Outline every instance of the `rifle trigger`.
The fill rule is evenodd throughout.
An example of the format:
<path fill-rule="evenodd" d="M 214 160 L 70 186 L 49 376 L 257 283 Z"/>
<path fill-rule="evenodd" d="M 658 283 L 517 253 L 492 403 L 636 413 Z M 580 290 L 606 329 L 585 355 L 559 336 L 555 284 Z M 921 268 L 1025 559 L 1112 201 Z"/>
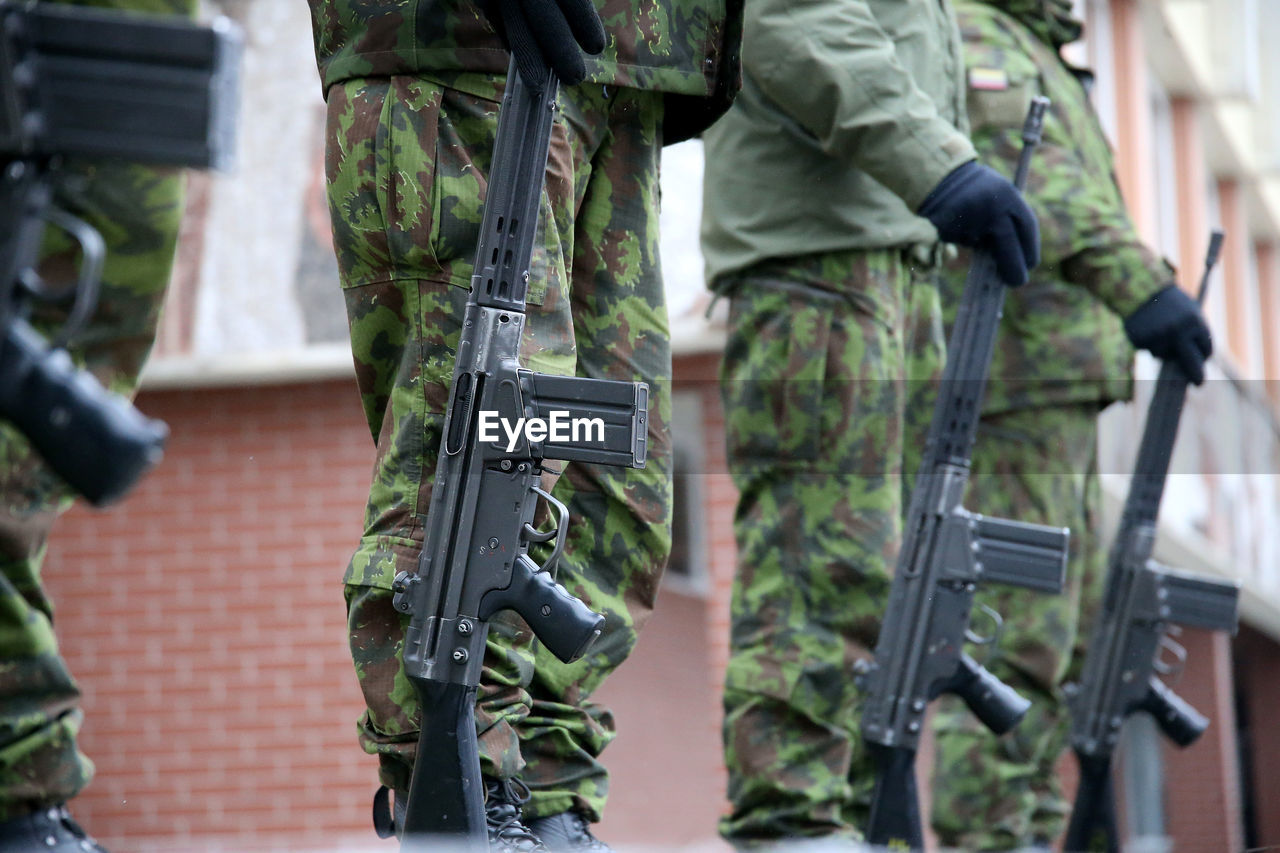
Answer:
<path fill-rule="evenodd" d="M 557 530 L 543 531 L 537 530 L 530 522 L 525 522 L 523 526 L 523 536 L 526 541 L 530 543 L 541 543 L 549 541 L 557 535 Z"/>

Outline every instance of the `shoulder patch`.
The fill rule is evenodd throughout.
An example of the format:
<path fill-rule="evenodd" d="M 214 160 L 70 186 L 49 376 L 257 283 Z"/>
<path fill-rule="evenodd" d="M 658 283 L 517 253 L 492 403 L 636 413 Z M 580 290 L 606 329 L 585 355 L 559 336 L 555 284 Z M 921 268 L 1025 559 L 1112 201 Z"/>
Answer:
<path fill-rule="evenodd" d="M 1009 86 L 1008 74 L 1001 68 L 990 68 L 974 67 L 969 69 L 968 75 L 970 88 L 980 90 L 1006 90 Z"/>

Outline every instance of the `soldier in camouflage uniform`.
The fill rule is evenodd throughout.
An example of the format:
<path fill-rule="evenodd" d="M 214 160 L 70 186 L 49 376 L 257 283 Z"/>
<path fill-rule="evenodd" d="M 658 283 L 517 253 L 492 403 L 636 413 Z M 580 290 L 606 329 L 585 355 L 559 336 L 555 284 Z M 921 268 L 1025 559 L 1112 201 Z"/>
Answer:
<path fill-rule="evenodd" d="M 968 111 L 975 146 L 985 163 L 1008 173 L 1013 171 L 1021 145 L 1019 130 L 1031 97 L 1042 93 L 1051 99 L 1042 142 L 1032 163 L 1026 193 L 1041 225 L 1043 263 L 1028 283 L 1007 299 L 973 458 L 967 504 L 986 514 L 1071 527 L 1072 547 L 1066 588 L 1061 596 L 1033 596 L 998 590 L 980 590 L 977 600 L 1004 614 L 1003 638 L 990 668 L 1034 702 L 1032 710 L 1015 730 L 996 740 L 954 697 L 946 697 L 937 708 L 933 824 L 941 844 L 971 850 L 1010 849 L 1049 844 L 1060 835 L 1068 808 L 1054 768 L 1069 733 L 1060 687 L 1073 674 L 1077 651 L 1099 597 L 1104 558 L 1098 537 L 1099 492 L 1095 468 L 1097 414 L 1110 403 L 1131 398 L 1132 344 L 1180 359 L 1191 378 L 1202 377 L 1209 335 L 1194 302 L 1172 287 L 1173 269 L 1141 242 L 1122 202 L 1107 143 L 1082 86 L 1085 72 L 1067 66 L 1057 49 L 1081 35 L 1068 0 L 955 0 L 967 63 Z M 952 305 L 963 288 L 964 258 L 945 280 L 944 303 Z"/>
<path fill-rule="evenodd" d="M 0 422 L 0 853 L 34 850 L 100 850 L 70 818 L 63 804 L 78 794 L 93 776 L 93 763 L 77 749 L 76 736 L 82 723 L 78 688 L 59 653 L 52 623 L 53 607 L 40 579 L 47 538 L 55 519 L 71 505 L 74 492 L 46 466 L 26 440 L 10 424 Z M 112 391 L 131 396 L 156 333 L 163 296 L 169 280 L 183 204 L 183 183 L 178 171 L 102 161 L 71 160 L 59 169 L 53 203 L 97 229 L 104 238 L 106 253 L 97 308 L 88 326 L 70 346 L 72 357 Z M 51 3 L 192 17 L 196 0 L 44 0 Z M 72 275 L 80 251 L 64 233 L 48 228 L 42 250 L 41 273 L 55 280 Z M 31 319 L 36 329 L 49 336 L 66 322 L 65 307 L 41 305 Z"/>
<path fill-rule="evenodd" d="M 874 645 L 900 539 L 906 474 L 915 468 L 944 347 L 936 280 L 943 239 L 989 248 L 1005 281 L 1017 284 L 1035 260 L 1035 219 L 1006 180 L 980 166 L 965 134 L 959 38 L 948 5 L 932 0 L 889 2 L 851 0 L 754 0 L 746 6 L 743 92 L 729 114 L 706 133 L 703 245 L 711 288 L 732 298 L 722 376 L 729 468 L 740 493 L 735 523 L 738 552 L 725 697 L 724 740 L 732 811 L 720 822 L 722 836 L 739 846 L 801 838 L 860 839 L 874 773 L 858 732 L 859 704 L 851 671 Z"/>
<path fill-rule="evenodd" d="M 559 849 L 593 849 L 587 822 L 598 821 L 607 795 L 607 773 L 598 756 L 615 735 L 612 714 L 589 699 L 599 683 L 628 655 L 653 604 L 671 543 L 670 351 L 658 252 L 658 160 L 661 147 L 695 133 L 722 111 L 736 89 L 740 4 L 677 0 L 655 4 L 613 0 L 595 4 L 608 36 L 603 51 L 578 70 L 556 68 L 562 86 L 533 261 L 522 363 L 537 370 L 650 384 L 648 464 L 642 471 L 575 463 L 566 466 L 553 491 L 572 513 L 568 542 L 558 580 L 606 619 L 604 632 L 584 659 L 567 666 L 542 649 L 518 616 L 504 611 L 491 624 L 476 713 L 492 845 L 524 849 L 542 840 Z M 400 661 L 406 617 L 392 609 L 392 579 L 417 567 L 462 313 L 469 287 L 508 56 L 483 10 L 464 0 L 310 0 L 317 55 L 328 107 L 326 168 L 335 242 L 359 386 L 377 454 L 363 537 L 345 573 L 350 646 L 367 707 L 358 727 L 361 744 L 380 759 L 380 780 L 404 802 L 418 741 L 419 708 Z"/>

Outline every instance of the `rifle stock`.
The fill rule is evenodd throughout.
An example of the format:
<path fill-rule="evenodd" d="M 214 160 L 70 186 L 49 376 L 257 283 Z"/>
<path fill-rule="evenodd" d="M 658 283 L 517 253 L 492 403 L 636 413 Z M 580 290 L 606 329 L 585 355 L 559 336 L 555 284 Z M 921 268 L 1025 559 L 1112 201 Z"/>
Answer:
<path fill-rule="evenodd" d="M 1092 757 L 1076 752 L 1079 771 L 1079 787 L 1064 841 L 1064 851 L 1088 851 L 1096 849 L 1095 842 L 1100 842 L 1108 853 L 1119 853 L 1120 849 L 1115 808 L 1110 756 Z"/>
<path fill-rule="evenodd" d="M 892 849 L 921 850 L 924 845 L 917 784 L 914 769 L 915 752 L 872 744 L 867 744 L 877 768 L 877 777 L 871 807 L 869 826 L 874 827 L 875 837 L 868 833 L 868 842 L 888 845 Z"/>
<path fill-rule="evenodd" d="M 479 757 L 475 731 L 474 709 L 477 691 L 475 686 L 417 679 L 414 686 L 422 711 L 418 755 L 434 758 L 415 762 L 409 795 L 430 804 L 430 809 L 406 807 L 401 850 L 406 851 L 425 851 L 447 841 L 449 849 L 461 853 L 481 853 L 488 850 L 487 838 L 475 831 L 475 827 L 484 827 L 483 786 L 478 770 Z"/>

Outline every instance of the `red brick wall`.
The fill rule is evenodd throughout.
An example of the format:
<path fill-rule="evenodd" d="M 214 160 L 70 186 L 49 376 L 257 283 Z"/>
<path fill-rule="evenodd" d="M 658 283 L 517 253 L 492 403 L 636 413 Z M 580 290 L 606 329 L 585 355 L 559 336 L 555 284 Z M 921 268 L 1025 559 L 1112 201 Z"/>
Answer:
<path fill-rule="evenodd" d="M 44 575 L 57 605 L 56 627 L 67 660 L 84 693 L 85 724 L 80 745 L 98 765 L 97 778 L 75 804 L 76 815 L 114 851 L 223 849 L 241 851 L 267 849 L 288 839 L 289 849 L 321 849 L 345 833 L 372 841 L 367 808 L 375 783 L 375 762 L 355 746 L 355 721 L 362 707 L 347 651 L 341 581 L 345 561 L 359 535 L 373 449 L 350 381 L 284 387 L 151 393 L 138 399 L 142 410 L 166 420 L 173 429 L 166 458 L 127 501 L 106 513 L 75 507 L 55 528 Z"/>
<path fill-rule="evenodd" d="M 712 782 L 718 794 L 722 812 L 728 808 L 725 796 L 727 773 L 723 764 L 721 731 L 723 716 L 721 697 L 728 657 L 729 617 L 732 586 L 736 564 L 736 543 L 732 529 L 738 494 L 727 471 L 725 451 L 724 419 L 719 392 L 718 377 L 720 358 L 718 352 L 680 358 L 676 363 L 677 389 L 697 395 L 702 412 L 703 470 L 701 474 L 703 507 L 702 514 L 707 565 L 707 594 L 704 626 L 708 659 L 707 678 L 710 692 L 703 732 L 717 744 L 717 760 L 712 768 Z"/>
<path fill-rule="evenodd" d="M 1167 682 L 1182 697 L 1210 719 L 1209 727 L 1194 744 L 1182 750 L 1166 741 L 1164 747 L 1167 834 L 1173 838 L 1179 853 L 1217 853 L 1244 850 L 1239 777 L 1230 637 L 1223 633 L 1187 628 L 1178 640 L 1187 650 L 1186 667 L 1181 677 Z"/>
<path fill-rule="evenodd" d="M 719 686 L 711 683 L 706 633 L 706 599 L 664 588 L 654 613 L 644 628 L 632 657 L 599 689 L 594 699 L 613 710 L 618 736 L 602 757 L 611 773 L 609 803 L 596 835 L 613 845 L 668 847 L 702 844 L 713 838 L 724 798 L 718 714 L 713 725 L 706 709 L 719 704 Z"/>

